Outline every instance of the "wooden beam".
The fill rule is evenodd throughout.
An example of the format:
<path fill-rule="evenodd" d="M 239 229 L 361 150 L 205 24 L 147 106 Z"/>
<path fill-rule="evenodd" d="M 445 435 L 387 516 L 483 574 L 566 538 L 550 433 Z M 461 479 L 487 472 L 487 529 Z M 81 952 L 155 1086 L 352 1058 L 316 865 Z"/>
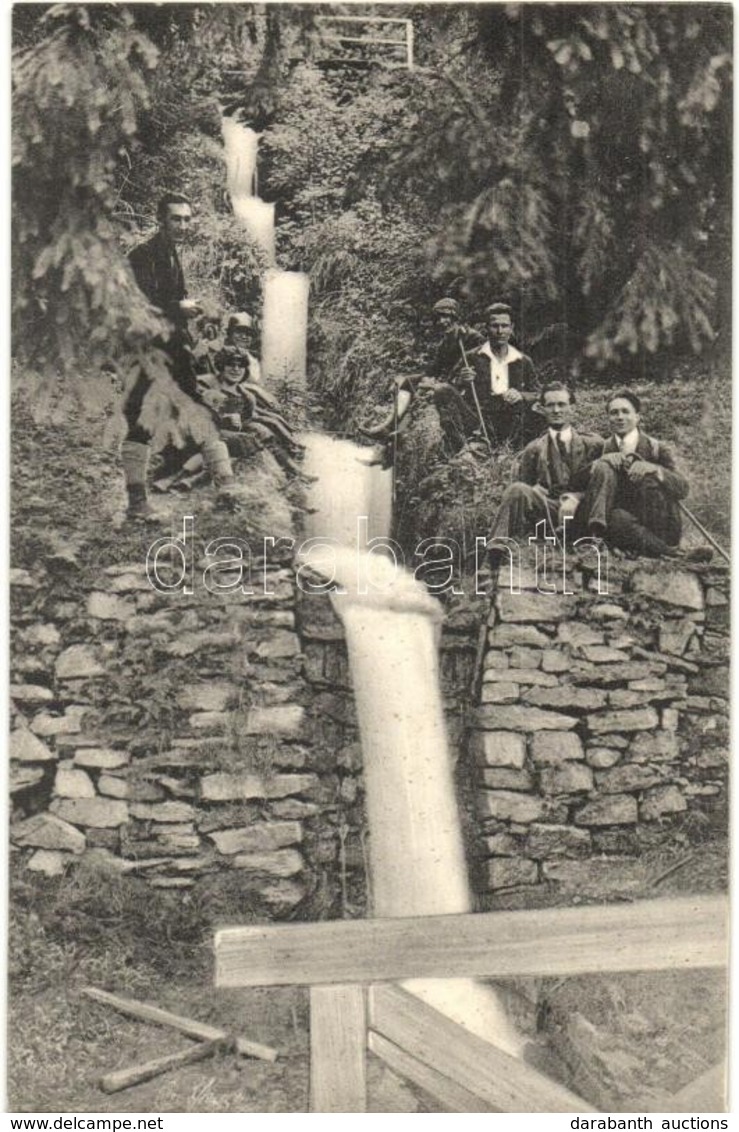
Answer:
<path fill-rule="evenodd" d="M 376 986 L 369 991 L 370 1027 L 429 1067 L 480 1098 L 498 1112 L 591 1112 L 597 1111 L 576 1095 L 543 1075 L 519 1059 L 511 1057 L 405 991 L 391 986 Z"/>
<path fill-rule="evenodd" d="M 179 1016 L 150 1004 L 124 998 L 96 988 L 89 987 L 82 990 L 82 995 L 136 1019 L 172 1028 L 199 1040 L 209 1042 L 226 1040 L 230 1037 L 226 1032 L 220 1029 L 183 1016 Z M 272 1062 L 276 1060 L 278 1055 L 276 1049 L 237 1036 L 234 1040 L 234 1048 L 242 1055 Z"/>
<path fill-rule="evenodd" d="M 332 22 L 336 21 L 367 24 L 402 24 L 409 25 L 411 21 L 403 18 L 377 17 L 362 16 L 358 17 L 354 16 L 333 15 L 331 16 L 320 16 L 315 18 L 317 23 Z"/>
<path fill-rule="evenodd" d="M 489 1112 L 497 1111 L 482 1099 L 405 1051 L 376 1032 L 369 1030 L 369 1049 L 389 1066 L 396 1074 L 422 1088 L 438 1102 L 445 1111 L 454 1113 Z"/>
<path fill-rule="evenodd" d="M 340 42 L 360 44 L 370 46 L 374 44 L 395 46 L 406 50 L 406 39 L 400 40 L 394 40 L 383 38 L 373 38 L 357 37 L 334 35 L 322 35 L 322 42 Z"/>
<path fill-rule="evenodd" d="M 223 987 L 302 984 L 365 983 L 425 977 L 454 977 L 567 976 L 579 973 L 722 967 L 727 963 L 727 901 L 718 895 L 610 905 L 426 917 L 253 926 L 220 930 L 215 937 L 216 985 Z"/>
<path fill-rule="evenodd" d="M 310 993 L 310 1111 L 318 1113 L 366 1113 L 366 1021 L 365 992 L 360 986 L 336 986 L 332 987 L 312 987 Z"/>
<path fill-rule="evenodd" d="M 218 1052 L 228 1049 L 230 1044 L 228 1041 L 217 1041 L 201 1042 L 189 1049 L 161 1057 L 124 1069 L 113 1071 L 103 1076 L 100 1081 L 101 1090 L 109 1094 L 146 1082 L 173 1069 L 178 1068 L 204 1060 Z"/>

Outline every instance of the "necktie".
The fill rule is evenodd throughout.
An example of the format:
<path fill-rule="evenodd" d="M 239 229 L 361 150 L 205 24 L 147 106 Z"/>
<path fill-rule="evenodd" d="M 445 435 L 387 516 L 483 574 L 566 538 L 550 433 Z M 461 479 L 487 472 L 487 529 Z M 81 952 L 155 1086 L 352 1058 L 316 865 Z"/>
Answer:
<path fill-rule="evenodd" d="M 568 448 L 566 443 L 562 437 L 561 433 L 557 433 L 557 445 L 560 456 L 566 468 L 570 471 L 570 460 Z"/>

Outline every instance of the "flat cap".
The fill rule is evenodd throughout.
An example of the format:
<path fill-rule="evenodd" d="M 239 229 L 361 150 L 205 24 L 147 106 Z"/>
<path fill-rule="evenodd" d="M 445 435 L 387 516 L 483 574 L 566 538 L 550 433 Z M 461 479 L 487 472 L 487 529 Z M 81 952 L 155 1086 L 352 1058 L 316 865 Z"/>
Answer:
<path fill-rule="evenodd" d="M 457 315 L 459 312 L 459 306 L 455 299 L 449 298 L 443 298 L 436 303 L 433 308 L 434 313 L 448 314 Z"/>

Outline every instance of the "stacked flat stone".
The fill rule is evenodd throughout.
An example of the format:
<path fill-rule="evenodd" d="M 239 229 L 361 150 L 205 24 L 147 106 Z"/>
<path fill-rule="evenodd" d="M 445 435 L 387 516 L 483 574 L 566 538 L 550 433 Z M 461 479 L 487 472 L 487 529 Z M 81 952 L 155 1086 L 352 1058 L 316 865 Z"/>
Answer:
<path fill-rule="evenodd" d="M 43 570 L 11 570 L 12 730 L 10 743 L 11 843 L 29 868 L 55 875 L 90 852 L 158 887 L 179 889 L 212 882 L 213 874 L 232 874 L 266 911 L 282 913 L 315 894 L 323 909 L 340 896 L 345 913 L 360 912 L 366 901 L 366 836 L 361 753 L 343 630 L 327 598 L 299 593 L 293 571 L 275 562 L 255 563 L 251 592 L 162 594 L 151 588 L 141 563 L 122 563 L 104 571 L 105 583 L 75 598 L 48 584 Z M 727 800 L 729 615 L 728 572 L 718 568 L 680 569 L 642 563 L 611 565 L 607 595 L 597 594 L 593 574 L 577 568 L 569 578 L 570 594 L 537 592 L 535 575 L 524 568 L 520 595 L 500 583 L 492 607 L 482 594 L 446 595 L 439 667 L 452 752 L 459 755 L 467 738 L 478 771 L 475 783 L 460 761 L 461 802 L 477 813 L 467 824 L 471 846 L 485 844 L 486 886 L 493 892 L 536 886 L 579 895 L 592 883 L 602 893 L 618 867 L 618 892 L 642 882 L 640 853 L 656 844 L 676 842 L 682 824 L 694 814 L 713 824 L 724 822 Z"/>
<path fill-rule="evenodd" d="M 149 584 L 142 562 L 117 565 L 105 570 L 105 588 L 94 589 L 79 600 L 53 603 L 50 617 L 41 621 L 37 612 L 48 609 L 41 580 L 28 571 L 15 571 L 11 757 L 11 789 L 14 801 L 11 841 L 32 869 L 56 875 L 89 851 L 161 888 L 187 888 L 217 872 L 238 870 L 245 887 L 270 907 L 293 907 L 305 896 L 313 875 L 304 847 L 312 841 L 308 825 L 331 796 L 331 787 L 313 770 L 300 641 L 295 626 L 295 579 L 292 571 L 271 563 L 257 563 L 251 593 L 211 594 L 203 586 L 192 595 L 160 593 Z"/>
<path fill-rule="evenodd" d="M 523 569 L 519 594 L 510 590 L 508 571 L 501 577 L 488 620 L 488 633 L 470 739 L 480 778 L 478 801 L 487 852 L 486 879 L 488 891 L 552 884 L 576 894 L 609 878 L 619 892 L 642 884 L 640 855 L 645 848 L 672 841 L 691 811 L 700 810 L 722 829 L 725 818 L 728 747 L 728 573 L 718 568 L 679 569 L 672 564 L 611 563 L 607 596 L 598 594 L 594 577 L 576 570 L 564 593 L 538 593 L 535 572 Z"/>

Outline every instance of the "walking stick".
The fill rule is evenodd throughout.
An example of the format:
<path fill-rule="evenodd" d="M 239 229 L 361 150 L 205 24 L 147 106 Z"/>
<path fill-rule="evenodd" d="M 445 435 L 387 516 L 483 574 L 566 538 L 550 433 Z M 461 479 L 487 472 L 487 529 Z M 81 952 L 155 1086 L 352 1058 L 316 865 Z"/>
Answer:
<path fill-rule="evenodd" d="M 392 512 L 394 515 L 396 499 L 396 468 L 398 444 L 399 413 L 398 406 L 399 392 L 396 388 L 393 403 L 393 449 L 391 469 L 391 498 Z"/>
<path fill-rule="evenodd" d="M 542 499 L 545 509 L 550 528 L 556 544 L 559 550 L 564 554 L 564 546 L 557 534 L 557 530 L 553 521 L 548 498 L 542 495 Z"/>
<path fill-rule="evenodd" d="M 730 564 L 730 557 L 727 551 L 723 549 L 720 545 L 683 502 L 678 501 L 679 508 L 693 523 L 699 531 L 709 542 L 718 553 Z"/>
<path fill-rule="evenodd" d="M 491 455 L 493 455 L 493 449 L 484 421 L 478 396 L 473 380 L 470 384 L 472 394 L 482 432 L 488 448 Z M 458 341 L 464 365 L 466 368 L 470 368 L 463 341 L 461 337 Z"/>

